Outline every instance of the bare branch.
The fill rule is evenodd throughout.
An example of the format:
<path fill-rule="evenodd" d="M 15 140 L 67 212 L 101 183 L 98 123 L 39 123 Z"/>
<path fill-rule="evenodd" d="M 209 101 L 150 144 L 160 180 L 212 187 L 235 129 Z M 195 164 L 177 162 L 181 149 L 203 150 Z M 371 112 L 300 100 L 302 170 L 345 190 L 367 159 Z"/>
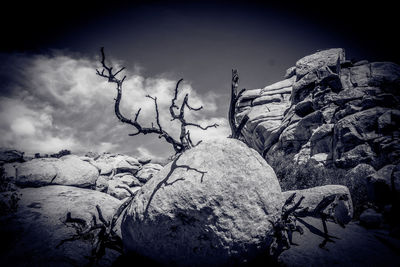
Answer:
<path fill-rule="evenodd" d="M 154 101 L 156 114 L 156 127 L 153 122 L 150 127 L 144 127 L 139 122 L 139 117 L 141 109 L 138 110 L 135 115 L 133 120 L 126 117 L 120 112 L 120 104 L 122 96 L 123 83 L 127 77 L 125 76 L 121 79 L 117 77 L 125 68 L 124 66 L 117 71 L 113 71 L 113 68 L 106 63 L 106 59 L 103 46 L 100 50 L 101 54 L 101 61 L 102 69 L 96 69 L 96 74 L 101 77 L 106 78 L 108 82 L 116 84 L 117 96 L 116 94 L 114 109 L 116 117 L 123 123 L 129 124 L 137 130 L 128 136 L 135 136 L 143 133 L 144 135 L 153 133 L 158 135 L 159 138 L 163 138 L 172 145 L 176 153 L 180 153 L 194 146 L 192 141 L 186 130 L 186 126 L 195 126 L 201 129 L 205 130 L 211 127 L 217 127 L 219 124 L 215 124 L 204 127 L 194 123 L 187 123 L 184 117 L 185 108 L 186 106 L 189 110 L 198 111 L 204 107 L 195 108 L 190 105 L 188 101 L 188 94 L 185 95 L 183 102 L 179 108 L 177 104 L 178 98 L 178 92 L 179 86 L 183 79 L 180 79 L 176 84 L 173 97 L 169 109 L 172 119 L 170 120 L 179 120 L 181 124 L 181 132 L 179 141 L 174 138 L 162 128 L 160 121 L 159 107 L 158 106 L 157 97 L 153 97 L 149 95 L 145 95 Z M 179 113 L 175 112 L 179 109 Z"/>
<path fill-rule="evenodd" d="M 99 205 L 96 205 L 96 207 L 100 221 L 105 225 L 108 226 L 109 224 L 105 219 L 103 216 L 102 212 Z"/>
<path fill-rule="evenodd" d="M 198 111 L 204 108 L 202 107 L 204 106 L 200 106 L 199 108 L 194 108 L 189 105 L 188 100 L 188 98 L 185 102 L 186 106 L 190 109 L 188 110 Z"/>
<path fill-rule="evenodd" d="M 141 111 L 141 109 L 140 107 L 135 115 L 134 121 L 137 122 L 139 115 Z"/>
<path fill-rule="evenodd" d="M 194 126 L 199 128 L 203 130 L 207 130 L 209 128 L 213 128 L 211 127 L 217 128 L 219 125 L 217 123 L 210 125 L 204 127 L 198 124 L 192 123 L 187 123 L 186 121 L 185 125 L 188 126 Z"/>
<path fill-rule="evenodd" d="M 145 96 L 151 99 L 153 99 L 155 105 L 156 117 L 156 122 L 158 126 L 160 131 L 162 131 L 162 129 L 159 118 L 159 112 L 157 100 L 157 97 L 153 97 L 149 95 L 147 95 Z M 153 128 L 153 123 L 152 126 Z"/>
<path fill-rule="evenodd" d="M 175 102 L 177 101 L 178 91 L 179 84 L 184 80 L 182 79 L 181 79 L 177 82 L 174 92 L 174 96 L 171 102 L 170 108 L 169 108 L 172 119 L 173 120 L 178 118 L 179 117 L 175 114 L 174 109 L 174 108 L 178 109 L 178 107 Z"/>

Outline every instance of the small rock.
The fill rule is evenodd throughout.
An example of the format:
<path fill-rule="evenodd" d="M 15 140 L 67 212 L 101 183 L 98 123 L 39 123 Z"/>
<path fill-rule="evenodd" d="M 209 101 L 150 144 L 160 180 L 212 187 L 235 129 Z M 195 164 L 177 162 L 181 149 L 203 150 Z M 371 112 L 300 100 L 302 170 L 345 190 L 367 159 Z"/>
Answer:
<path fill-rule="evenodd" d="M 126 190 L 118 187 L 125 187 L 129 189 L 129 186 L 128 186 L 122 182 L 117 180 L 109 180 L 108 183 L 107 194 L 108 194 L 120 200 L 130 196 L 130 193 Z"/>
<path fill-rule="evenodd" d="M 129 187 L 134 186 L 138 186 L 142 185 L 138 180 L 137 178 L 131 175 L 122 175 L 124 176 L 116 177 L 118 178 L 114 177 L 113 176 L 113 180 L 116 180 L 128 186 Z"/>
<path fill-rule="evenodd" d="M 151 163 L 143 166 L 143 167 L 135 176 L 140 182 L 145 183 L 149 180 L 163 168 L 161 165 L 157 164 L 151 164 Z"/>
<path fill-rule="evenodd" d="M 379 228 L 383 221 L 383 215 L 379 213 L 372 209 L 366 209 L 360 216 L 360 224 L 366 227 L 367 228 Z"/>
<path fill-rule="evenodd" d="M 139 158 L 138 161 L 140 164 L 145 165 L 151 162 L 152 160 L 151 158 L 145 157 L 141 157 L 143 158 Z"/>
<path fill-rule="evenodd" d="M 108 187 L 108 180 L 109 180 L 107 176 L 100 175 L 96 181 L 96 191 L 105 192 L 107 191 Z"/>

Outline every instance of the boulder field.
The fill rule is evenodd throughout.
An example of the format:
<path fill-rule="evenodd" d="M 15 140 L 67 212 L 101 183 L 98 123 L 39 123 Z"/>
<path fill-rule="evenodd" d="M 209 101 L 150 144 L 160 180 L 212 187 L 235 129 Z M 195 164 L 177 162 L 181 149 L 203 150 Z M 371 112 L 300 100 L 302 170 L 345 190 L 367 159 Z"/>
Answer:
<path fill-rule="evenodd" d="M 398 220 L 399 203 L 393 202 L 400 190 L 400 66 L 389 62 L 348 61 L 342 48 L 320 51 L 299 60 L 286 73 L 283 80 L 263 88 L 245 90 L 235 105 L 235 118 L 238 125 L 245 115 L 249 118 L 242 131 L 241 141 L 234 139 L 223 139 L 203 143 L 177 156 L 166 166 L 150 163 L 151 159 L 138 159 L 125 155 L 105 153 L 101 155 L 89 154 L 83 157 L 69 155 L 58 158 L 27 158 L 23 152 L 11 149 L 0 149 L 1 182 L 0 187 L 0 234 L 1 238 L 0 263 L 6 266 L 83 266 L 88 264 L 93 245 L 90 236 L 75 238 L 80 224 L 85 225 L 101 221 L 96 205 L 100 206 L 104 220 L 109 221 L 123 202 L 127 205 L 116 226 L 116 232 L 122 239 L 125 255 L 107 248 L 97 266 L 120 266 L 126 256 L 128 266 L 141 264 L 141 259 L 149 259 L 154 263 L 171 266 L 249 266 L 256 262 L 266 266 L 265 256 L 270 247 L 289 233 L 277 228 L 282 222 L 285 201 L 296 193 L 293 204 L 301 200 L 302 217 L 283 226 L 293 232 L 292 241 L 276 260 L 284 266 L 364 266 L 368 265 L 391 266 L 400 260 L 399 230 L 388 226 L 389 220 Z M 275 172 L 267 162 L 277 155 L 289 157 L 299 164 L 310 162 L 321 168 L 339 168 L 347 171 L 348 186 L 330 185 L 282 192 Z M 318 216 L 305 212 L 315 210 L 322 201 L 334 196 L 335 200 L 325 207 Z M 359 206 L 368 204 L 360 215 L 360 223 L 351 220 L 354 214 L 353 204 Z M 302 236 L 296 230 L 297 225 L 305 231 Z M 329 220 L 322 225 L 321 215 Z M 327 241 L 323 248 L 319 247 L 322 241 Z M 323 234 L 327 227 L 329 236 Z"/>

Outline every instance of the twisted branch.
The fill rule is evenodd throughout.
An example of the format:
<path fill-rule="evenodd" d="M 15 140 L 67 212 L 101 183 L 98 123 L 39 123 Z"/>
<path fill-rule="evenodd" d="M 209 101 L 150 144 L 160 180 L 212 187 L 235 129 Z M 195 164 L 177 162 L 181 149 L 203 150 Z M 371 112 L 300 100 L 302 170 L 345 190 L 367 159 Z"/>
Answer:
<path fill-rule="evenodd" d="M 204 107 L 195 108 L 188 104 L 188 99 L 189 95 L 186 94 L 180 107 L 177 106 L 178 90 L 179 86 L 183 79 L 181 79 L 177 82 L 169 110 L 172 118 L 171 121 L 175 120 L 179 120 L 181 124 L 181 132 L 179 140 L 174 138 L 162 128 L 160 121 L 159 108 L 158 109 L 157 97 L 153 97 L 147 94 L 146 97 L 152 99 L 154 102 L 156 114 L 156 128 L 152 122 L 150 127 L 143 127 L 139 122 L 139 116 L 141 111 L 140 107 L 135 114 L 133 121 L 120 113 L 120 103 L 122 96 L 122 87 L 126 77 L 125 75 L 121 80 L 116 76 L 126 69 L 123 67 L 114 73 L 113 68 L 106 64 L 104 49 L 102 46 L 101 51 L 101 59 L 102 69 L 100 70 L 96 69 L 96 74 L 107 79 L 108 82 L 116 84 L 117 95 L 115 99 L 115 104 L 114 108 L 117 118 L 123 123 L 129 124 L 135 128 L 136 132 L 129 134 L 129 136 L 135 136 L 141 134 L 157 134 L 159 138 L 163 138 L 172 145 L 176 153 L 180 153 L 194 146 L 189 133 L 186 129 L 187 126 L 192 126 L 197 127 L 203 130 L 206 130 L 211 127 L 217 127 L 218 124 L 209 125 L 204 127 L 195 123 L 187 122 L 184 117 L 185 107 L 193 111 L 199 111 Z M 175 113 L 175 109 L 179 111 L 179 113 Z"/>

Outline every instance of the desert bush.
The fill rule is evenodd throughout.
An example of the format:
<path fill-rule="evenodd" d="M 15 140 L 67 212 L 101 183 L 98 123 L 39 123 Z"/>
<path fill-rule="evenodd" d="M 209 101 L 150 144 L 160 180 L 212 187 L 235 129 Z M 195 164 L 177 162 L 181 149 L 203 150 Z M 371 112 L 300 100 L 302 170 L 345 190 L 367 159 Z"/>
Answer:
<path fill-rule="evenodd" d="M 11 180 L 6 177 L 5 172 L 3 166 L 0 166 L 0 216 L 4 216 L 8 214 L 16 211 L 18 207 L 19 195 L 15 190 L 14 184 L 12 184 Z"/>
<path fill-rule="evenodd" d="M 49 156 L 55 158 L 60 158 L 66 155 L 70 155 L 71 153 L 71 151 L 69 150 L 63 149 L 65 150 L 60 150 L 58 153 L 52 154 Z"/>
<path fill-rule="evenodd" d="M 303 164 L 297 164 L 293 159 L 294 154 L 284 155 L 283 153 L 279 154 L 277 152 L 273 157 L 269 157 L 267 161 L 274 170 L 281 185 L 282 191 L 297 190 L 305 189 L 313 187 L 334 184 L 347 186 L 350 192 L 352 198 L 354 213 L 354 218 L 358 218 L 360 214 L 369 204 L 366 195 L 366 189 L 365 185 L 354 182 L 357 181 L 365 180 L 368 175 L 366 171 L 361 170 L 351 174 L 350 176 L 346 170 L 333 167 L 329 168 L 318 166 L 310 162 Z"/>
<path fill-rule="evenodd" d="M 308 188 L 325 185 L 334 184 L 346 185 L 346 171 L 341 169 L 333 168 L 327 168 L 318 166 L 311 162 L 304 164 L 297 164 L 293 159 L 294 154 L 285 155 L 282 153 L 277 154 L 269 158 L 268 162 L 274 170 L 281 185 L 282 191 L 307 189 Z"/>

